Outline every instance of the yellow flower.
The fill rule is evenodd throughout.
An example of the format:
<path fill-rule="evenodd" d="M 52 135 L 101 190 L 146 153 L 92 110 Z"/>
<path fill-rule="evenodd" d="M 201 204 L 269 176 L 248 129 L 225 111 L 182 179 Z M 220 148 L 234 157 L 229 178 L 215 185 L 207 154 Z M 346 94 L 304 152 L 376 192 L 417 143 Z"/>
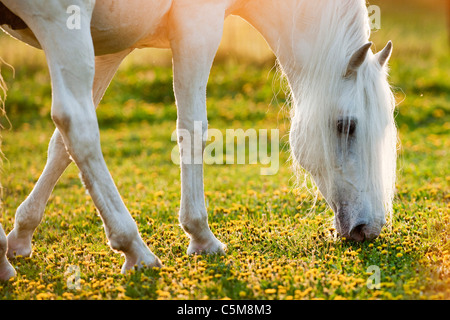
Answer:
<path fill-rule="evenodd" d="M 333 287 L 337 287 L 341 285 L 341 283 L 339 281 L 335 280 L 331 281 L 330 283 Z"/>
<path fill-rule="evenodd" d="M 51 295 L 47 293 L 40 293 L 36 296 L 37 300 L 43 300 L 50 299 L 51 297 Z"/>
<path fill-rule="evenodd" d="M 73 299 L 74 295 L 73 294 L 68 292 L 64 292 L 62 295 L 63 298 L 68 299 L 68 300 Z"/>

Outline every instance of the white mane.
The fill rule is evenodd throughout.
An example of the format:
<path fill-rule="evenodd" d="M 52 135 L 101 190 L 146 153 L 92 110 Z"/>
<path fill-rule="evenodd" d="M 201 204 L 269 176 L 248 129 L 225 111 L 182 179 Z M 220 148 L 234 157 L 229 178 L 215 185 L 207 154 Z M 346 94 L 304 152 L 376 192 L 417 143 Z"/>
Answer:
<path fill-rule="evenodd" d="M 292 122 L 302 123 L 295 132 L 295 143 L 304 161 L 309 164 L 308 171 L 331 178 L 338 164 L 334 163 L 336 148 L 336 133 L 334 124 L 339 117 L 354 116 L 358 119 L 357 131 L 358 135 L 357 152 L 361 158 L 360 164 L 365 164 L 359 175 L 366 182 L 365 189 L 375 198 L 373 203 L 384 203 L 384 209 L 390 216 L 395 182 L 397 134 L 393 116 L 395 102 L 387 78 L 386 70 L 382 70 L 373 53 L 369 51 L 368 57 L 358 71 L 356 82 L 351 91 L 344 96 L 342 91 L 343 77 L 352 54 L 363 45 L 369 42 L 370 30 L 368 13 L 364 0 L 316 0 L 314 4 L 316 17 L 319 21 L 311 25 L 309 30 L 314 37 L 307 60 L 295 76 L 289 76 L 293 69 L 285 71 L 289 77 L 292 94 Z M 324 179 L 330 183 L 324 186 L 325 190 L 332 191 L 331 179 Z M 298 9 L 301 11 L 308 1 L 300 0 Z"/>

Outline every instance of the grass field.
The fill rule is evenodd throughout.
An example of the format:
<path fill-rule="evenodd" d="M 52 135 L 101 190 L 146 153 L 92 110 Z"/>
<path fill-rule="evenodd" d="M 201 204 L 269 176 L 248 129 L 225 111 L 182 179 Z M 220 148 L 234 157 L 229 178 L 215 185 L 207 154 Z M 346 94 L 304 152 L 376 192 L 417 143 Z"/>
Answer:
<path fill-rule="evenodd" d="M 289 148 L 287 141 L 289 122 L 283 83 L 276 71 L 274 59 L 260 38 L 245 46 L 233 45 L 242 27 L 239 21 L 231 21 L 212 71 L 208 89 L 208 115 L 210 127 L 224 130 L 228 128 L 279 129 L 281 138 L 280 171 L 274 176 L 260 176 L 261 165 L 205 165 L 205 186 L 210 225 L 217 237 L 229 246 L 225 256 L 186 256 L 188 239 L 178 224 L 180 190 L 179 167 L 171 162 L 171 151 L 177 145 L 171 138 L 176 119 L 169 51 L 137 52 L 127 59 L 107 92 L 98 112 L 104 156 L 124 200 L 137 223 L 142 236 L 165 266 L 161 269 L 149 269 L 124 275 L 119 274 L 124 258 L 109 248 L 100 219 L 78 176 L 78 169 L 72 164 L 61 178 L 50 199 L 42 222 L 34 236 L 32 257 L 11 260 L 18 273 L 16 278 L 0 285 L 0 299 L 364 299 L 450 299 L 450 155 L 450 50 L 447 40 L 444 1 L 397 1 L 371 1 L 382 9 L 382 29 L 374 33 L 372 39 L 379 51 L 390 38 L 394 43 L 390 75 L 398 103 L 396 118 L 400 136 L 397 191 L 391 228 L 383 228 L 382 236 L 371 242 L 355 243 L 333 238 L 332 215 L 324 200 L 294 186 L 295 181 L 288 162 Z M 54 129 L 50 116 L 51 93 L 48 73 L 42 53 L 1 36 L 0 57 L 15 67 L 15 79 L 8 66 L 2 65 L 2 73 L 9 87 L 6 110 L 12 126 L 10 130 L 2 130 L 2 149 L 6 158 L 3 162 L 1 222 L 7 234 L 13 227 L 15 210 L 29 193 L 44 167 L 48 142 Z M 380 270 L 380 288 L 372 288 L 366 284 L 373 279 L 374 267 Z M 80 271 L 80 287 L 71 289 L 74 267 Z M 252 29 L 244 28 L 247 39 L 256 39 Z"/>

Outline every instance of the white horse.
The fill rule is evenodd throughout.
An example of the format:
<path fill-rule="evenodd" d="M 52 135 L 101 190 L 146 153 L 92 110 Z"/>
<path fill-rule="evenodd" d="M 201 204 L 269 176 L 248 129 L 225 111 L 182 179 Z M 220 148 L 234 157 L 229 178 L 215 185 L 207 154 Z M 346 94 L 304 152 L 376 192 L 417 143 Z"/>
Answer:
<path fill-rule="evenodd" d="M 174 88 L 178 113 L 177 130 L 191 133 L 191 137 L 203 137 L 207 129 L 206 88 L 211 66 L 222 35 L 224 19 L 231 14 L 244 18 L 262 34 L 277 57 L 292 92 L 292 124 L 290 139 L 293 158 L 310 173 L 335 214 L 336 231 L 342 236 L 359 241 L 377 237 L 386 221 L 385 216 L 391 212 L 395 175 L 396 149 L 396 129 L 393 118 L 394 100 L 387 79 L 386 64 L 391 54 L 391 42 L 380 52 L 374 55 L 371 50 L 369 19 L 364 0 L 132 0 L 1 0 L 3 16 L 2 28 L 12 36 L 45 51 L 51 77 L 53 97 L 51 113 L 56 129 L 50 141 L 46 166 L 30 195 L 17 209 L 14 226 L 6 241 L 4 232 L 0 232 L 0 278 L 7 279 L 15 274 L 6 257 L 30 256 L 33 232 L 41 221 L 46 203 L 58 179 L 72 160 L 81 172 L 82 178 L 101 216 L 111 248 L 124 254 L 126 258 L 122 272 L 137 266 L 160 266 L 161 262 L 147 247 L 122 200 L 104 161 L 100 145 L 98 124 L 95 110 L 121 61 L 134 49 L 148 47 L 171 48 L 173 56 Z M 183 157 L 202 157 L 205 141 L 200 142 L 201 150 L 196 150 L 195 143 L 186 146 L 179 135 L 181 159 L 181 198 L 179 222 L 190 238 L 188 253 L 223 253 L 225 247 L 209 229 L 203 189 L 203 164 L 183 162 Z M 195 133 L 195 121 L 201 122 L 201 132 Z M 77 13 L 77 17 L 70 17 L 69 13 Z"/>

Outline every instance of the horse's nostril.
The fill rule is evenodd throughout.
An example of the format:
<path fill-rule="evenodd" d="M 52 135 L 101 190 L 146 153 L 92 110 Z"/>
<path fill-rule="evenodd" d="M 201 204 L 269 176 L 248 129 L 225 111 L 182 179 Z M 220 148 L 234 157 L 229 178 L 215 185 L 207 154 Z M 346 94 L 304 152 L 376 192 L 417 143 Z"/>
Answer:
<path fill-rule="evenodd" d="M 365 224 L 359 224 L 351 230 L 350 234 L 350 238 L 356 241 L 361 242 L 365 240 L 364 226 L 365 228 L 366 224 Z"/>

